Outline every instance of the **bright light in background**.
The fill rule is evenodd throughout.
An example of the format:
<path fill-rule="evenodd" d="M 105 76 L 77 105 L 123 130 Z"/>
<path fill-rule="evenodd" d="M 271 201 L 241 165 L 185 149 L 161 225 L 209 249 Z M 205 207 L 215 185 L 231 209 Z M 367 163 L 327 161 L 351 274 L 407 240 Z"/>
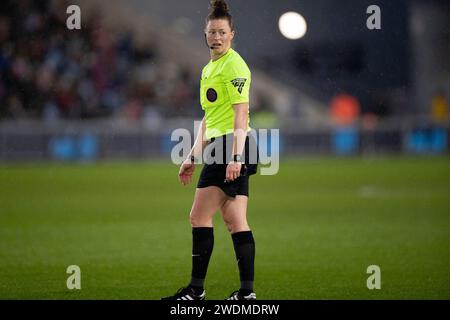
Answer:
<path fill-rule="evenodd" d="M 307 24 L 303 16 L 296 12 L 287 12 L 282 15 L 279 20 L 279 28 L 281 33 L 287 38 L 292 40 L 296 40 L 302 38 L 306 34 L 307 28 Z"/>

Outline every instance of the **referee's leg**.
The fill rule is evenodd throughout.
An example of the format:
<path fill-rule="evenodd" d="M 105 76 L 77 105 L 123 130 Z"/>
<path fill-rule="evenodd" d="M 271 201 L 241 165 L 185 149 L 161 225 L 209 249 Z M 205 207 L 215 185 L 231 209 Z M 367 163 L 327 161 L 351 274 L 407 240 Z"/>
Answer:
<path fill-rule="evenodd" d="M 239 270 L 240 278 L 240 287 L 238 295 L 240 299 L 254 296 L 253 290 L 254 276 L 255 244 L 252 232 L 247 222 L 247 207 L 248 197 L 243 195 L 238 195 L 233 199 L 230 198 L 225 201 L 221 208 L 223 219 L 227 226 L 227 227 L 231 234 Z"/>
<path fill-rule="evenodd" d="M 195 194 L 194 201 L 191 209 L 190 216 L 190 223 L 193 228 L 202 227 L 213 227 L 212 223 L 214 214 L 220 209 L 227 198 L 225 193 L 218 187 L 214 186 L 210 186 L 203 188 L 197 188 Z"/>
<path fill-rule="evenodd" d="M 213 217 L 215 213 L 222 205 L 226 199 L 226 195 L 220 188 L 213 186 L 202 188 L 197 188 L 195 195 L 194 200 L 190 214 L 190 221 L 192 228 L 192 265 L 191 280 L 189 286 L 194 288 L 198 292 L 203 291 L 204 283 L 210 258 L 211 256 L 214 244 L 213 225 Z"/>

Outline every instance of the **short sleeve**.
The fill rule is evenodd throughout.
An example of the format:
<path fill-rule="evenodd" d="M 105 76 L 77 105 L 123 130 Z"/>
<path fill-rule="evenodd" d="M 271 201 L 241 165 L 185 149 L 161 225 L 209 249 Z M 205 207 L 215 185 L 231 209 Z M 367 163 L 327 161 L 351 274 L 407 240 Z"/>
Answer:
<path fill-rule="evenodd" d="M 243 60 L 234 60 L 224 65 L 224 72 L 223 72 L 226 89 L 230 99 L 231 105 L 242 103 L 249 103 L 249 96 L 251 80 L 251 74 L 249 68 Z"/>

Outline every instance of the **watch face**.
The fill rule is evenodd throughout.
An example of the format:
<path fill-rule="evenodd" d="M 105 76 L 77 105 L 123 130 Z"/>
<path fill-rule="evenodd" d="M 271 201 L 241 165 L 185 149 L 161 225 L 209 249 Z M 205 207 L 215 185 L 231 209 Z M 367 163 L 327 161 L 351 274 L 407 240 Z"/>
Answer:
<path fill-rule="evenodd" d="M 206 93 L 207 98 L 209 102 L 215 102 L 217 99 L 217 93 L 213 88 L 209 88 Z"/>

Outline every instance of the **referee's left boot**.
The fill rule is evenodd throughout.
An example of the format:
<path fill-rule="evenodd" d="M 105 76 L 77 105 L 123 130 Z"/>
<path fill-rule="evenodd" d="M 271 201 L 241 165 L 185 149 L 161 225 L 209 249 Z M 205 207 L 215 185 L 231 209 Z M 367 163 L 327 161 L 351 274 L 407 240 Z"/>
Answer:
<path fill-rule="evenodd" d="M 236 290 L 238 291 L 234 291 L 227 299 L 228 300 L 256 300 L 256 294 L 253 292 L 244 292 L 240 290 Z"/>

